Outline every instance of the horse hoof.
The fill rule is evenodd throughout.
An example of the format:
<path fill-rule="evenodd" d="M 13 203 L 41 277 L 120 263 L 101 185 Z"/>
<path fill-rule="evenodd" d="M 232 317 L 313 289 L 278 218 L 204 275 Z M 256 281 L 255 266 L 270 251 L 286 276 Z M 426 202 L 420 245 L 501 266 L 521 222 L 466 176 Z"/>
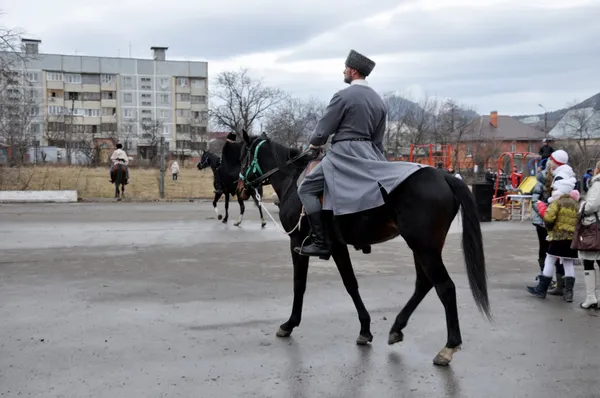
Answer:
<path fill-rule="evenodd" d="M 219 214 L 217 218 L 218 220 L 222 220 L 223 218 L 223 216 Z"/>
<path fill-rule="evenodd" d="M 229 221 L 227 219 L 223 219 L 222 222 L 223 223 L 225 224 Z"/>
<path fill-rule="evenodd" d="M 276 335 L 278 337 L 289 337 L 291 335 L 292 331 L 287 331 L 283 329 L 280 327 L 277 332 Z"/>
<path fill-rule="evenodd" d="M 234 223 L 234 226 L 239 227 L 241 224 L 241 222 L 238 222 Z"/>
<path fill-rule="evenodd" d="M 400 332 L 391 332 L 389 335 L 388 341 L 388 345 L 392 345 L 396 343 L 404 341 L 403 340 L 403 332 L 399 331 Z"/>
<path fill-rule="evenodd" d="M 371 342 L 372 342 L 373 338 L 373 337 L 369 332 L 369 335 L 359 335 L 356 341 L 356 344 L 359 345 L 366 345 Z"/>
<path fill-rule="evenodd" d="M 266 226 L 266 222 L 263 222 L 261 225 L 262 228 L 265 228 Z"/>
<path fill-rule="evenodd" d="M 441 366 L 448 366 L 452 360 L 455 352 L 459 351 L 461 347 L 457 346 L 458 347 L 452 348 L 444 347 L 436 356 L 433 360 L 434 365 Z"/>

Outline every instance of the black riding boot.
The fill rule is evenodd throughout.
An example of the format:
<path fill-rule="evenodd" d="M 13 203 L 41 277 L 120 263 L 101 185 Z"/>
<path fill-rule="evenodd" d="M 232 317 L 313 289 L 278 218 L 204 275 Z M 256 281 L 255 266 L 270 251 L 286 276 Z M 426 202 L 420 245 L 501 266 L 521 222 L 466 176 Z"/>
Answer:
<path fill-rule="evenodd" d="M 321 212 L 317 212 L 315 213 L 306 215 L 311 228 L 311 238 L 312 242 L 308 245 L 301 247 L 296 247 L 294 250 L 301 255 L 308 256 L 317 256 L 327 260 L 330 256 L 330 249 L 327 240 L 325 228 L 322 219 Z"/>

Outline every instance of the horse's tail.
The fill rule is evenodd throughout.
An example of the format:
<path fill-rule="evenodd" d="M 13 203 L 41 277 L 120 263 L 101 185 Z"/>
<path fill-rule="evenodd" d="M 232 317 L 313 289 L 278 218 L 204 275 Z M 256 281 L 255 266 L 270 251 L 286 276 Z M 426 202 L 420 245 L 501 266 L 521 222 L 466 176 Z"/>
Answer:
<path fill-rule="evenodd" d="M 492 317 L 491 312 L 487 289 L 487 278 L 485 266 L 485 261 L 482 236 L 476 204 L 474 196 L 465 182 L 445 172 L 445 178 L 453 193 L 462 208 L 462 217 L 463 229 L 462 244 L 469 283 L 474 299 L 479 310 L 491 321 Z"/>

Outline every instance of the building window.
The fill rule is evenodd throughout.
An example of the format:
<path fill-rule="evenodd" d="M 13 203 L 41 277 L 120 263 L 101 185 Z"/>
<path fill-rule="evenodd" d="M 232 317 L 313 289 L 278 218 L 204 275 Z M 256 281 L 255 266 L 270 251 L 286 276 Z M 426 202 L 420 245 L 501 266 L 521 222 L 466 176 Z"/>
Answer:
<path fill-rule="evenodd" d="M 37 82 L 38 80 L 38 74 L 34 72 L 26 72 L 25 77 L 26 75 L 26 80 L 30 82 Z"/>
<path fill-rule="evenodd" d="M 206 96 L 200 96 L 195 95 L 191 96 L 191 103 L 194 104 L 202 104 L 206 103 Z"/>
<path fill-rule="evenodd" d="M 104 108 L 102 109 L 103 113 L 103 116 L 116 116 L 116 108 Z"/>
<path fill-rule="evenodd" d="M 117 99 L 116 98 L 116 92 L 110 91 L 103 91 L 102 94 L 102 99 L 107 100 Z"/>
<path fill-rule="evenodd" d="M 471 157 L 473 156 L 472 151 L 472 150 L 471 146 L 467 146 L 466 149 L 466 157 Z"/>
<path fill-rule="evenodd" d="M 127 76 L 123 77 L 123 87 L 126 88 L 132 88 L 133 86 L 133 80 L 131 76 Z"/>
<path fill-rule="evenodd" d="M 190 94 L 186 93 L 178 93 L 177 96 L 177 101 L 188 102 L 190 102 Z"/>
<path fill-rule="evenodd" d="M 168 105 L 169 103 L 169 95 L 167 94 L 161 94 L 159 98 L 161 104 Z"/>
<path fill-rule="evenodd" d="M 168 113 L 169 111 L 163 109 L 161 110 L 160 111 L 160 118 L 164 118 L 162 119 L 168 118 Z"/>
<path fill-rule="evenodd" d="M 191 114 L 189 109 L 178 109 L 177 112 L 177 116 L 180 117 L 190 117 L 190 113 Z"/>
<path fill-rule="evenodd" d="M 511 143 L 510 152 L 514 152 L 512 153 L 516 152 L 517 148 L 516 143 Z"/>
<path fill-rule="evenodd" d="M 112 83 L 114 79 L 114 75 L 110 74 L 103 74 L 102 73 L 101 78 L 102 83 L 109 84 L 107 83 Z"/>
<path fill-rule="evenodd" d="M 163 89 L 167 89 L 169 85 L 169 79 L 167 78 L 159 78 L 158 83 L 160 88 Z"/>
<path fill-rule="evenodd" d="M 132 93 L 124 93 L 123 100 L 126 103 L 132 103 L 133 101 Z"/>
<path fill-rule="evenodd" d="M 176 85 L 180 87 L 189 87 L 189 79 L 184 77 L 180 77 L 176 79 Z"/>
<path fill-rule="evenodd" d="M 528 145 L 528 152 L 533 152 L 534 148 L 533 149 L 533 145 L 534 144 L 530 143 Z"/>
<path fill-rule="evenodd" d="M 81 84 L 82 82 L 82 76 L 79 74 L 66 74 L 64 75 L 65 81 L 66 83 L 73 84 Z"/>
<path fill-rule="evenodd" d="M 124 109 L 123 112 L 124 118 L 130 119 L 133 118 L 133 114 L 132 109 Z"/>
<path fill-rule="evenodd" d="M 206 80 L 204 79 L 192 79 L 192 87 L 197 88 L 206 88 Z"/>
<path fill-rule="evenodd" d="M 49 72 L 45 75 L 47 76 L 47 81 L 63 81 L 63 74 L 61 73 L 53 72 Z"/>

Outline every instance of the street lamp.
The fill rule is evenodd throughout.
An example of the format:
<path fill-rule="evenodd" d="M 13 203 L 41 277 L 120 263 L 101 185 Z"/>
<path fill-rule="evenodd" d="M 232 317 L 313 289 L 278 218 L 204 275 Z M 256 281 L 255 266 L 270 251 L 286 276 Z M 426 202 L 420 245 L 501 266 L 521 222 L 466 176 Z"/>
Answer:
<path fill-rule="evenodd" d="M 544 108 L 544 130 L 546 137 L 548 133 L 547 126 L 547 110 L 542 104 L 538 104 L 543 110 Z"/>

